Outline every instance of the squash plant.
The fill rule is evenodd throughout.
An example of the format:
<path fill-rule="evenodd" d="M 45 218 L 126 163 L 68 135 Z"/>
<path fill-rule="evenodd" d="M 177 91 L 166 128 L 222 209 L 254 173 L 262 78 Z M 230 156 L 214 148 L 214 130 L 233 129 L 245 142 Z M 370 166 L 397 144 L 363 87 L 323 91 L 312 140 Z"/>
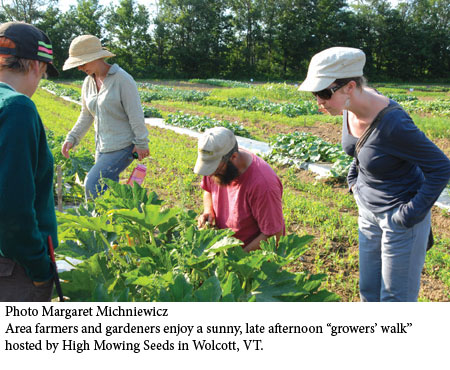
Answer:
<path fill-rule="evenodd" d="M 138 185 L 131 187 L 108 181 L 109 189 L 103 196 L 76 209 L 58 215 L 61 244 L 57 251 L 59 257 L 70 256 L 83 260 L 71 270 L 61 273 L 63 293 L 73 301 L 227 301 L 329 301 L 338 300 L 338 296 L 320 288 L 325 276 L 289 271 L 287 266 L 303 254 L 312 237 L 292 235 L 282 237 L 277 248 L 273 239 L 262 244 L 262 249 L 248 254 L 242 250 L 240 241 L 232 237 L 232 231 L 212 229 L 198 230 L 194 212 L 175 208 L 166 208 L 153 191 L 149 193 Z"/>
<path fill-rule="evenodd" d="M 61 135 L 55 135 L 52 130 L 47 130 L 46 132 L 48 144 L 54 158 L 55 173 L 56 175 L 56 167 L 61 165 L 63 181 L 63 199 L 74 203 L 78 203 L 84 200 L 84 189 L 82 185 L 87 174 L 94 164 L 94 156 L 84 147 L 80 147 L 73 151 L 72 150 L 69 158 L 65 158 L 61 153 L 61 148 L 64 142 L 65 137 Z M 57 175 L 54 176 L 55 190 L 56 188 Z"/>
<path fill-rule="evenodd" d="M 300 163 L 313 162 L 329 162 L 333 163 L 331 170 L 331 176 L 337 178 L 342 177 L 346 177 L 353 158 L 347 155 L 342 149 L 341 145 L 337 145 L 331 144 L 318 137 L 311 134 L 296 131 L 288 134 L 280 134 L 268 141 L 272 149 L 271 153 L 267 157 L 268 161 L 279 163 L 283 165 L 295 165 L 294 159 L 300 161 Z"/>

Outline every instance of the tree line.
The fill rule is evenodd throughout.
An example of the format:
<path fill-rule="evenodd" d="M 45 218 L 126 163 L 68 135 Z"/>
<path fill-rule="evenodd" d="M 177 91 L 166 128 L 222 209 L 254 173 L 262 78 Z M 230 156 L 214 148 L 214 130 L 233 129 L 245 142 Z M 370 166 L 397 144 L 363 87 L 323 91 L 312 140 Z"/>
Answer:
<path fill-rule="evenodd" d="M 92 34 L 98 36 L 109 50 L 116 54 L 115 61 L 137 78 L 214 78 L 272 80 L 300 80 L 305 77 L 310 59 L 315 53 L 332 46 L 347 46 L 361 48 L 367 55 L 365 73 L 371 80 L 389 80 L 444 81 L 450 77 L 450 0 L 407 0 L 394 7 L 386 0 L 356 0 L 350 4 L 343 0 L 157 0 L 152 7 L 138 4 L 136 0 L 126 0 L 104 7 L 96 0 L 79 0 L 64 13 L 58 8 L 58 0 L 1 0 L 0 21 L 19 20 L 33 24 L 45 31 L 53 41 L 56 67 L 60 70 L 67 56 L 71 39 L 82 34 Z M 62 72 L 62 77 L 80 76 L 77 70 Z"/>

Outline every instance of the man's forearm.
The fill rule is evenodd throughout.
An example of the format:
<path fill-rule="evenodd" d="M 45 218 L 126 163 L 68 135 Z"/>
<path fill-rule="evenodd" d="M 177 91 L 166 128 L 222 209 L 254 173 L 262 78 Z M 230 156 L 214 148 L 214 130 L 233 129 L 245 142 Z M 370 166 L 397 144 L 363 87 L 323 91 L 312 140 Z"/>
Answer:
<path fill-rule="evenodd" d="M 279 239 L 283 233 L 284 232 L 280 231 L 272 235 L 266 235 L 262 233 L 261 233 L 247 245 L 244 249 L 245 252 L 249 252 L 260 248 L 260 242 L 266 240 L 272 236 L 276 236 L 276 243 L 278 244 Z"/>

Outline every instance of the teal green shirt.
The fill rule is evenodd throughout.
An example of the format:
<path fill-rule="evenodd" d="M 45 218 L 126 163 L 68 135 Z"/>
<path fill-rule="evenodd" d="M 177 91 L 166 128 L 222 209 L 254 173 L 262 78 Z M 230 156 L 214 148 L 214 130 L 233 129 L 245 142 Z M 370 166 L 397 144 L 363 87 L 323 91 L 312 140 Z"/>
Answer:
<path fill-rule="evenodd" d="M 26 96 L 15 91 L 8 84 L 0 83 L 0 255 L 12 259 L 23 267 L 30 278 L 34 281 L 45 281 L 51 279 L 53 275 L 53 271 L 48 254 L 48 236 L 51 235 L 54 247 L 57 248 L 57 227 L 53 191 L 53 158 L 47 144 L 46 137 L 43 125 L 34 103 Z"/>

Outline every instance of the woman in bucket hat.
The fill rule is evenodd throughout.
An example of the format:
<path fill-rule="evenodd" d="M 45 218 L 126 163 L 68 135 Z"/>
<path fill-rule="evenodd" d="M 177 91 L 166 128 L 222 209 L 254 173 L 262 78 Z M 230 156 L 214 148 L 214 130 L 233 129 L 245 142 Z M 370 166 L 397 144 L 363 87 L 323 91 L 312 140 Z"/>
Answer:
<path fill-rule="evenodd" d="M 51 301 L 54 272 L 48 252 L 49 248 L 48 242 L 51 237 L 56 247 L 58 240 L 53 191 L 53 158 L 47 144 L 45 130 L 35 105 L 31 99 L 41 79 L 46 73 L 54 77 L 58 74 L 52 63 L 53 55 L 51 42 L 45 33 L 30 24 L 19 22 L 0 23 L 0 156 L 1 160 L 0 173 L 0 301 Z"/>
<path fill-rule="evenodd" d="M 443 152 L 420 131 L 406 112 L 395 102 L 366 86 L 363 71 L 366 55 L 359 49 L 344 47 L 333 47 L 314 55 L 310 63 L 307 76 L 298 90 L 313 92 L 319 105 L 333 115 L 343 114 L 343 124 L 342 145 L 347 154 L 355 157 L 348 174 L 349 189 L 354 194 L 359 210 L 360 297 L 362 301 L 417 301 L 420 285 L 420 280 L 431 229 L 431 208 L 450 179 L 450 162 Z"/>
<path fill-rule="evenodd" d="M 82 106 L 80 115 L 75 125 L 67 136 L 62 148 L 62 154 L 68 159 L 70 149 L 77 145 L 86 133 L 93 122 L 95 123 L 96 162 L 87 175 L 85 181 L 85 192 L 87 198 L 95 198 L 105 190 L 106 186 L 101 179 L 106 178 L 118 181 L 120 173 L 128 167 L 133 161 L 133 155 L 141 160 L 149 155 L 148 144 L 148 132 L 145 126 L 144 116 L 137 87 L 133 78 L 116 64 L 111 65 L 104 60 L 115 55 L 103 48 L 99 39 L 91 35 L 83 35 L 75 38 L 71 43 L 69 50 L 69 58 L 64 62 L 63 71 L 76 67 L 87 74 L 82 86 Z"/>

